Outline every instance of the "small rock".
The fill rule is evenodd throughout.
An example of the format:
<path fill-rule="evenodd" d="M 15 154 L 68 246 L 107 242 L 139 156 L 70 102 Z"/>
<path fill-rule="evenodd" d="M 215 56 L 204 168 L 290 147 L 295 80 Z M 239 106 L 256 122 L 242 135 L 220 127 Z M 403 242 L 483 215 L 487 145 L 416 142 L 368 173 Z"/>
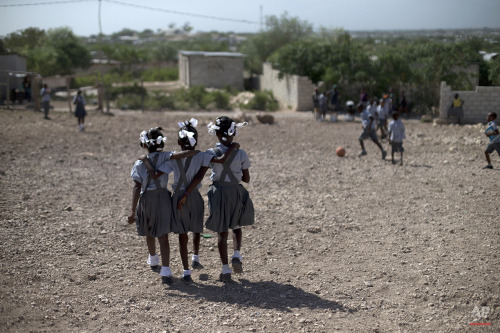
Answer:
<path fill-rule="evenodd" d="M 67 206 L 62 210 L 67 211 L 73 211 L 72 207 L 71 206 Z"/>
<path fill-rule="evenodd" d="M 319 227 L 311 227 L 307 229 L 307 232 L 314 233 L 319 233 L 323 230 Z"/>

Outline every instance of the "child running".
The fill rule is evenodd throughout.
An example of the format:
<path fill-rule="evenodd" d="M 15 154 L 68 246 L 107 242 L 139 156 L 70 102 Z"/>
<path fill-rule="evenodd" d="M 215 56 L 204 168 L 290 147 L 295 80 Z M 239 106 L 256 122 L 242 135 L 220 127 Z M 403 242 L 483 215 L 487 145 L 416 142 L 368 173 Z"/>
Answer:
<path fill-rule="evenodd" d="M 500 137 L 498 128 L 495 121 L 498 115 L 494 112 L 487 114 L 488 129 L 483 133 L 488 137 L 490 141 L 485 151 L 485 156 L 488 164 L 483 169 L 493 169 L 491 162 L 490 155 L 495 149 L 500 156 Z"/>
<path fill-rule="evenodd" d="M 162 259 L 162 266 L 160 272 L 163 284 L 172 284 L 172 274 L 169 267 L 170 251 L 169 247 L 168 234 L 171 230 L 172 216 L 172 206 L 171 195 L 167 188 L 168 179 L 168 175 L 163 175 L 156 180 L 149 174 L 143 161 L 141 160 L 135 162 L 131 172 L 131 176 L 135 183 L 132 195 L 132 207 L 128 220 L 129 225 L 136 221 L 137 232 L 139 236 L 145 236 L 149 254 L 147 262 L 153 271 L 157 271 L 160 262 L 159 257 L 156 252 L 156 246 L 155 237 L 158 238 Z M 171 159 L 186 158 L 194 155 L 200 152 L 195 150 L 178 153 L 166 152 L 162 151 L 167 138 L 161 133 L 162 127 L 156 128 L 141 132 L 140 137 L 140 146 L 148 151 L 147 158 L 153 167 L 155 167 Z"/>
<path fill-rule="evenodd" d="M 204 202 L 202 197 L 199 192 L 200 184 L 190 192 L 187 204 L 182 210 L 176 209 L 173 210 L 172 232 L 179 234 L 179 249 L 183 266 L 183 270 L 182 279 L 186 282 L 192 282 L 191 273 L 188 262 L 188 231 L 194 232 L 193 244 L 192 268 L 197 269 L 203 268 L 199 258 L 199 252 L 201 233 L 203 230 Z M 154 177 L 159 177 L 161 174 L 174 172 L 174 181 L 172 186 L 173 192 L 172 198 L 173 202 L 173 207 L 176 207 L 178 201 L 182 194 L 186 193 L 186 188 L 201 167 L 208 167 L 210 163 L 221 163 L 225 162 L 234 149 L 240 146 L 234 142 L 223 156 L 217 157 L 205 152 L 199 152 L 194 156 L 173 161 L 168 161 L 159 167 Z M 183 152 L 194 150 L 197 144 L 198 136 L 196 128 L 198 123 L 197 119 L 192 118 L 191 121 L 179 122 L 178 143 Z M 146 166 L 150 172 L 154 172 L 147 160 L 145 160 Z"/>
<path fill-rule="evenodd" d="M 404 149 L 402 145 L 402 141 L 406 138 L 405 133 L 405 128 L 403 122 L 399 118 L 399 113 L 394 111 L 392 115 L 393 119 L 389 125 L 389 143 L 392 148 L 392 164 L 395 164 L 394 156 L 395 152 L 400 152 L 401 157 L 400 160 L 400 165 L 403 165 L 403 155 Z"/>
<path fill-rule="evenodd" d="M 379 129 L 380 127 L 381 135 L 381 139 L 382 139 L 386 138 L 387 134 L 387 119 L 389 115 L 388 106 L 386 99 L 380 99 L 380 103 L 377 108 L 378 124 Z"/>
<path fill-rule="evenodd" d="M 224 164 L 210 164 L 212 171 L 210 178 L 213 183 L 209 186 L 208 196 L 209 216 L 205 225 L 208 229 L 218 233 L 218 247 L 222 265 L 220 280 L 225 282 L 230 281 L 232 271 L 228 264 L 228 252 L 227 248 L 228 230 L 233 229 L 233 244 L 234 252 L 232 258 L 232 266 L 236 274 L 243 272 L 241 251 L 242 233 L 241 227 L 254 224 L 254 208 L 248 192 L 240 183 L 242 181 L 248 183 L 250 179 L 249 168 L 250 162 L 245 151 L 241 149 L 236 149 Z M 207 151 L 217 157 L 227 152 L 237 132 L 237 128 L 244 127 L 248 123 L 238 123 L 227 117 L 217 117 L 215 125 L 211 122 L 208 126 L 210 134 L 215 134 L 219 141 L 214 148 Z M 185 193 L 179 201 L 177 206 L 180 210 L 186 202 L 190 200 L 190 194 L 203 178 L 208 169 L 207 167 L 202 167 L 192 180 Z"/>
<path fill-rule="evenodd" d="M 360 156 L 368 155 L 367 154 L 364 143 L 364 139 L 371 138 L 374 143 L 378 146 L 382 153 L 382 159 L 385 159 L 387 152 L 383 148 L 378 139 L 376 132 L 375 122 L 373 117 L 368 110 L 364 108 L 361 103 L 357 105 L 357 109 L 361 114 L 361 118 L 363 130 L 359 138 L 359 140 L 362 150 L 359 155 Z"/>

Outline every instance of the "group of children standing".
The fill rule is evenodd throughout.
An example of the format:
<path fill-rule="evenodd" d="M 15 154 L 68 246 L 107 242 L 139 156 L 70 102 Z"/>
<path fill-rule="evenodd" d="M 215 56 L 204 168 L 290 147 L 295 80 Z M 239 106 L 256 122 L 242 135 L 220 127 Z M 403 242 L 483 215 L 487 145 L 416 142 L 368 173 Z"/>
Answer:
<path fill-rule="evenodd" d="M 204 225 L 210 230 L 218 233 L 218 246 L 222 267 L 220 281 L 230 281 L 233 269 L 235 273 L 243 273 L 242 257 L 240 253 L 242 234 L 241 227 L 254 224 L 254 208 L 248 192 L 239 182 L 250 182 L 249 166 L 250 162 L 245 151 L 239 148 L 239 144 L 232 141 L 238 129 L 247 125 L 247 123 L 238 123 L 227 117 L 218 117 L 215 123 L 208 124 L 208 132 L 217 136 L 219 142 L 212 148 L 203 153 L 195 149 L 198 141 L 197 119 L 179 123 L 178 142 L 181 152 L 163 151 L 166 138 L 161 132 L 161 127 L 142 132 L 140 136 L 140 146 L 148 150 L 147 156 L 135 162 L 130 175 L 135 183 L 132 198 L 132 208 L 128 219 L 129 223 L 136 223 L 138 235 L 145 236 L 149 254 L 147 262 L 153 270 L 159 272 L 163 283 L 169 284 L 173 283 L 172 273 L 169 266 L 170 252 L 168 234 L 171 232 L 179 234 L 179 247 L 183 269 L 182 279 L 186 282 L 192 282 L 188 259 L 188 231 L 193 233 L 193 253 L 191 266 L 195 269 L 203 268 L 199 254 L 200 238 L 203 231 L 204 202 L 199 190 L 205 173 L 211 168 L 210 184 L 208 192 L 209 217 Z M 233 242 L 234 252 L 231 259 L 232 271 L 229 266 L 227 244 L 229 229 L 233 229 Z M 173 194 L 167 189 L 168 175 L 174 172 Z M 158 238 L 161 254 L 161 262 L 156 250 L 156 238 Z"/>
<path fill-rule="evenodd" d="M 392 159 L 392 163 L 396 164 L 394 157 L 395 153 L 400 152 L 400 165 L 403 165 L 403 155 L 404 149 L 402 143 L 406 137 L 404 125 L 399 117 L 399 112 L 393 110 L 392 104 L 392 100 L 388 94 L 385 94 L 378 105 L 376 98 L 372 98 L 370 102 L 361 100 L 357 107 L 357 109 L 361 116 L 363 130 L 359 138 L 361 149 L 359 156 L 363 156 L 367 154 L 364 143 L 365 139 L 370 138 L 378 147 L 381 151 L 382 155 L 382 159 L 385 159 L 387 153 L 380 142 L 377 135 L 377 129 L 380 129 L 380 138 L 383 139 L 389 136 L 389 143 L 392 149 L 391 153 Z M 387 128 L 387 123 L 390 113 L 393 119 Z"/>

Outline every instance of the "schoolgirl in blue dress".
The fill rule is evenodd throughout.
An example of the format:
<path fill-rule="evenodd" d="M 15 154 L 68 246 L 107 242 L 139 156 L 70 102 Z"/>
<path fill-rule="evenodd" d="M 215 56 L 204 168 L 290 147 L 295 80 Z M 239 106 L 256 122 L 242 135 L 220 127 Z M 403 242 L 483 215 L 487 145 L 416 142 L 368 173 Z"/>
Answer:
<path fill-rule="evenodd" d="M 192 267 L 195 269 L 200 269 L 204 266 L 200 263 L 199 252 L 201 233 L 203 232 L 204 202 L 199 190 L 202 184 L 198 184 L 195 188 L 190 191 L 189 200 L 182 210 L 173 208 L 172 232 L 179 234 L 179 249 L 183 265 L 183 269 L 182 279 L 186 282 L 192 282 L 191 273 L 188 262 L 188 232 L 193 232 L 193 246 Z M 172 185 L 173 193 L 172 198 L 174 207 L 176 207 L 178 201 L 186 191 L 188 185 L 201 167 L 208 167 L 211 163 L 224 163 L 233 149 L 239 147 L 238 143 L 233 143 L 225 154 L 221 157 L 217 157 L 210 153 L 204 152 L 199 152 L 194 156 L 182 159 L 170 160 L 159 166 L 156 172 L 146 160 L 146 166 L 150 172 L 154 173 L 154 178 L 164 173 L 168 174 L 174 171 L 174 180 Z M 196 129 L 198 121 L 193 118 L 189 121 L 179 122 L 178 143 L 181 148 L 182 152 L 194 150 L 197 144 L 198 137 L 198 133 Z"/>
<path fill-rule="evenodd" d="M 249 169 L 250 162 L 245 151 L 237 148 L 223 164 L 210 163 L 209 167 L 213 169 L 210 178 L 212 182 L 208 191 L 209 216 L 204 227 L 218 233 L 218 247 L 222 265 L 220 277 L 222 281 L 230 281 L 232 271 L 228 264 L 228 257 L 227 242 L 229 229 L 233 230 L 233 245 L 234 251 L 231 262 L 235 273 L 243 273 L 241 250 L 242 234 L 241 227 L 254 224 L 254 208 L 248 192 L 240 183 L 242 181 L 248 183 L 250 179 Z M 216 135 L 219 141 L 215 147 L 206 151 L 217 157 L 227 153 L 239 128 L 244 127 L 248 123 L 238 123 L 227 117 L 217 117 L 215 124 L 211 123 L 208 125 L 209 133 Z M 188 199 L 191 192 L 203 178 L 208 168 L 203 166 L 187 188 L 185 193 L 179 201 L 177 207 L 182 207 Z"/>
<path fill-rule="evenodd" d="M 160 262 L 159 257 L 156 252 L 156 243 L 155 238 L 158 238 L 162 259 L 162 266 L 159 273 L 162 277 L 162 282 L 168 284 L 172 283 L 172 274 L 169 267 L 170 253 L 168 237 L 168 233 L 171 232 L 172 216 L 172 210 L 171 193 L 167 190 L 168 174 L 162 175 L 155 179 L 149 174 L 143 161 L 138 159 L 134 165 L 131 172 L 131 176 L 135 184 L 133 189 L 131 210 L 128 220 L 128 224 L 136 223 L 138 236 L 145 236 L 149 253 L 148 262 L 152 269 L 156 271 Z M 194 150 L 187 152 L 175 153 L 163 150 L 166 138 L 161 132 L 162 128 L 158 127 L 147 131 L 140 132 L 140 146 L 148 151 L 147 158 L 153 167 L 159 166 L 169 160 L 192 156 L 199 152 Z"/>

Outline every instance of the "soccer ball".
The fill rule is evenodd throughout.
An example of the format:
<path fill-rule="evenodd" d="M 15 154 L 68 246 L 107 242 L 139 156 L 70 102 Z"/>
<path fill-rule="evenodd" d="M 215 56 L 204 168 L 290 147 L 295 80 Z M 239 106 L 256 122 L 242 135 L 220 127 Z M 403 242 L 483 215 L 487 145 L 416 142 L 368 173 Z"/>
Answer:
<path fill-rule="evenodd" d="M 336 150 L 336 155 L 340 157 L 341 157 L 345 156 L 346 152 L 346 150 L 342 147 L 338 147 Z"/>

